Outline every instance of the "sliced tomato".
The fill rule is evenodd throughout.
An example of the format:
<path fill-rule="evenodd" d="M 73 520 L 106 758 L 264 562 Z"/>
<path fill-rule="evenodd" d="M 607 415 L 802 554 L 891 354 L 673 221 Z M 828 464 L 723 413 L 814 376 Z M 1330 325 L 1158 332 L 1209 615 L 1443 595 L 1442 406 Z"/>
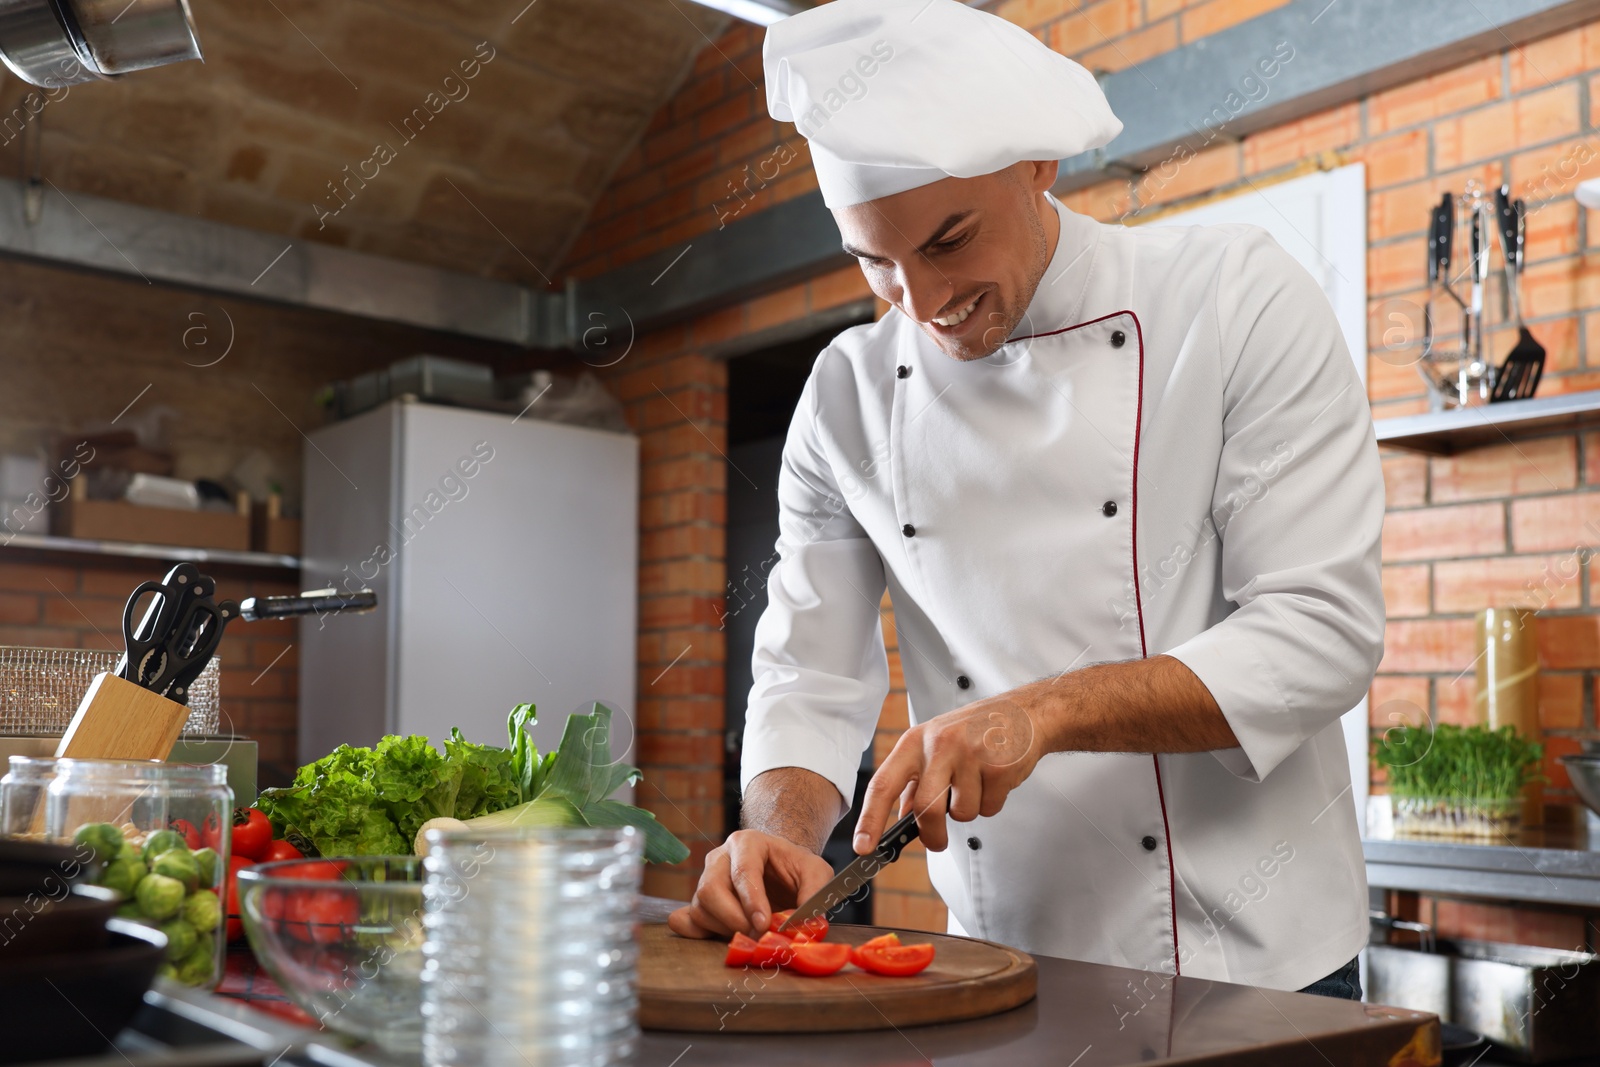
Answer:
<path fill-rule="evenodd" d="M 897 934 L 890 932 L 871 939 L 858 946 L 852 947 L 851 962 L 863 969 L 867 969 L 857 957 L 860 951 L 888 947 L 895 947 L 901 944 Z"/>
<path fill-rule="evenodd" d="M 744 966 L 750 962 L 759 943 L 741 932 L 736 932 L 730 942 L 727 954 L 725 958 L 725 965 L 732 967 Z"/>
<path fill-rule="evenodd" d="M 820 941 L 825 939 L 829 926 L 826 916 L 816 916 L 805 921 L 784 934 L 798 944 L 808 941 Z M 769 923 L 769 931 L 776 932 L 793 914 L 795 909 L 789 909 L 773 915 Z"/>
<path fill-rule="evenodd" d="M 841 943 L 830 943 L 817 941 L 795 943 L 792 957 L 786 966 L 797 973 L 809 976 L 824 976 L 833 974 L 842 969 L 851 957 L 851 947 Z"/>
<path fill-rule="evenodd" d="M 763 934 L 757 943 L 749 962 L 757 966 L 765 966 L 769 964 L 784 966 L 792 956 L 794 947 L 793 940 L 784 935 L 770 931 Z"/>
<path fill-rule="evenodd" d="M 903 977 L 917 974 L 926 968 L 934 959 L 935 947 L 929 943 L 911 945 L 875 945 L 865 944 L 856 948 L 851 955 L 851 961 L 864 970 L 877 975 L 893 977 Z"/>

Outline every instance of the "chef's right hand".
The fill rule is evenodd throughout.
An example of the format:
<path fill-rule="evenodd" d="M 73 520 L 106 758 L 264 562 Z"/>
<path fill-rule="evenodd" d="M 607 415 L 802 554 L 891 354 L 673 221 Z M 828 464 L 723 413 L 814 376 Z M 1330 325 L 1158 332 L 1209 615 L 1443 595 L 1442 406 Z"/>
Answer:
<path fill-rule="evenodd" d="M 786 839 L 754 830 L 741 830 L 731 834 L 725 843 L 707 853 L 705 868 L 691 902 L 668 916 L 669 929 L 683 937 L 728 939 L 737 931 L 757 938 L 767 930 L 775 909 L 791 908 L 820 890 L 835 874 L 830 865 L 818 855 Z"/>

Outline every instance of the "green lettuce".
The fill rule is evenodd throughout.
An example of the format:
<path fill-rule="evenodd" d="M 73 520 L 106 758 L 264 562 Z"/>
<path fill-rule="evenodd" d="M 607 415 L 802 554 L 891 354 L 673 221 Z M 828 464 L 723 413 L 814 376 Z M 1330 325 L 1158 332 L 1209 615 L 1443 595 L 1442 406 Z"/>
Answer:
<path fill-rule="evenodd" d="M 595 702 L 589 715 L 570 715 L 557 751 L 540 762 L 537 791 L 523 804 L 471 820 L 473 828 L 493 829 L 516 826 L 595 827 L 635 826 L 644 835 L 644 857 L 649 863 L 681 863 L 690 856 L 688 847 L 644 809 L 607 798 L 624 784 L 636 784 L 643 776 L 638 768 L 610 759 L 611 710 Z"/>
<path fill-rule="evenodd" d="M 451 817 L 486 827 L 507 825 L 637 827 L 645 836 L 645 858 L 650 862 L 679 863 L 688 857 L 688 848 L 647 811 L 608 798 L 620 787 L 640 781 L 639 769 L 610 759 L 610 709 L 596 702 L 588 715 L 570 715 L 557 751 L 540 754 L 529 732 L 537 717 L 533 704 L 519 704 L 508 714 L 508 748 L 470 743 L 454 728 L 441 753 L 422 736 L 384 736 L 374 749 L 342 745 L 326 756 L 299 769 L 291 786 L 263 790 L 255 805 L 267 815 L 279 837 L 297 833 L 323 855 L 409 854 L 421 824 L 438 817 Z"/>
<path fill-rule="evenodd" d="M 523 796 L 518 780 L 512 750 L 469 742 L 462 737 L 458 728 L 453 728 L 450 738 L 445 741 L 445 759 L 461 767 L 460 785 L 456 795 L 454 817 L 463 820 L 519 804 Z"/>

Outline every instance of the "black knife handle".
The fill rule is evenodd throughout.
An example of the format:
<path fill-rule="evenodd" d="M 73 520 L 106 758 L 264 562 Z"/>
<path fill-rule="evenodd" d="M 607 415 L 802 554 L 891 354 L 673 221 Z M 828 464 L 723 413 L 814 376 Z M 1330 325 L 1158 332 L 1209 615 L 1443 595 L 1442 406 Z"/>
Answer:
<path fill-rule="evenodd" d="M 1514 272 L 1519 259 L 1518 234 L 1518 218 L 1511 199 L 1509 186 L 1503 184 L 1495 192 L 1495 209 L 1498 223 L 1503 255 L 1508 274 Z"/>
<path fill-rule="evenodd" d="M 377 594 L 369 589 L 352 594 L 339 594 L 331 590 L 317 590 L 297 596 L 258 597 L 248 598 L 240 604 L 240 618 L 245 621 L 255 621 L 276 618 L 337 613 L 359 613 L 374 610 L 377 605 Z"/>
<path fill-rule="evenodd" d="M 874 853 L 875 858 L 885 865 L 895 862 L 910 843 L 918 839 L 919 831 L 916 811 L 911 811 L 884 832 Z"/>
<path fill-rule="evenodd" d="M 1453 211 L 1446 193 L 1445 201 L 1434 208 L 1431 214 L 1431 226 L 1429 238 L 1427 277 L 1430 285 L 1440 281 L 1448 286 L 1450 282 L 1449 271 L 1451 256 L 1452 233 L 1454 224 Z"/>

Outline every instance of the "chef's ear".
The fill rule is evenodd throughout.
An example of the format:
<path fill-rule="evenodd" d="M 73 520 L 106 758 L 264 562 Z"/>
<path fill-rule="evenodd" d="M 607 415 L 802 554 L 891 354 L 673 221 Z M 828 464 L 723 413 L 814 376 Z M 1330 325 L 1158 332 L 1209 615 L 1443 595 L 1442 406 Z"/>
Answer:
<path fill-rule="evenodd" d="M 1059 161 L 1052 159 L 1047 160 L 1029 161 L 1025 164 L 1025 168 L 1031 168 L 1031 173 L 1024 169 L 1024 177 L 1032 191 L 1036 193 L 1046 192 L 1054 186 L 1058 175 Z"/>

